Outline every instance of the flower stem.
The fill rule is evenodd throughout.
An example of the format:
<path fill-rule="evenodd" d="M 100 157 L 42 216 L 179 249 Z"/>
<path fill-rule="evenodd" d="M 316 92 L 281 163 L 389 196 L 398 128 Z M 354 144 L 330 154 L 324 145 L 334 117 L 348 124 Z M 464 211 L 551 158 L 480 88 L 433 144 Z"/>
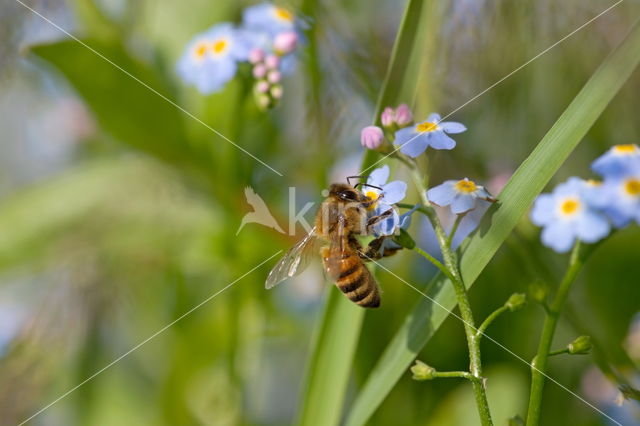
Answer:
<path fill-rule="evenodd" d="M 554 299 L 548 310 L 546 310 L 546 315 L 540 340 L 537 353 L 531 364 L 531 373 L 532 377 L 529 403 L 527 415 L 527 426 L 534 426 L 538 425 L 540 420 L 542 393 L 544 385 L 545 375 L 550 349 L 560 313 L 566 301 L 571 286 L 583 266 L 586 259 L 592 250 L 592 247 L 583 246 L 578 240 L 572 252 L 568 268 L 560 284 Z"/>
<path fill-rule="evenodd" d="M 453 239 L 457 231 L 460 224 L 466 213 L 465 213 L 458 215 L 449 234 L 447 243 L 449 247 L 451 247 Z"/>
<path fill-rule="evenodd" d="M 476 337 L 479 342 L 486 330 L 493 321 L 500 315 L 510 309 L 506 306 L 502 306 L 496 310 L 487 317 L 484 321 L 478 328 L 476 332 Z"/>
<path fill-rule="evenodd" d="M 442 253 L 445 266 L 449 272 L 448 277 L 453 285 L 464 326 L 468 346 L 470 362 L 470 375 L 477 407 L 482 425 L 492 425 L 492 422 L 482 375 L 481 355 L 479 341 L 476 335 L 476 329 L 470 304 L 458 265 L 457 258 L 448 243 L 448 238 L 436 213 L 426 195 L 426 186 L 414 160 L 400 154 L 399 158 L 410 170 L 412 179 L 420 196 L 423 206 L 418 209 L 428 217 L 432 224 Z"/>
<path fill-rule="evenodd" d="M 417 246 L 413 249 L 425 258 L 435 266 L 451 280 L 455 279 L 453 277 L 446 267 L 439 261 L 428 253 L 423 250 Z"/>
<path fill-rule="evenodd" d="M 449 372 L 435 372 L 434 375 L 435 378 L 463 378 L 472 381 L 476 380 L 469 372 L 463 371 L 451 371 Z"/>

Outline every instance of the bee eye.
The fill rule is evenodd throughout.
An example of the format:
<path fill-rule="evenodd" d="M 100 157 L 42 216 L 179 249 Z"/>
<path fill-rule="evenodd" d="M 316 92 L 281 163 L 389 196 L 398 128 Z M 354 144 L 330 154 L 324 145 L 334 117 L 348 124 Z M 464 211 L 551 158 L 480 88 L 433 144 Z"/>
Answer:
<path fill-rule="evenodd" d="M 353 201 L 357 200 L 357 195 L 355 192 L 351 191 L 345 191 L 340 193 L 340 198 L 344 200 L 353 200 Z"/>

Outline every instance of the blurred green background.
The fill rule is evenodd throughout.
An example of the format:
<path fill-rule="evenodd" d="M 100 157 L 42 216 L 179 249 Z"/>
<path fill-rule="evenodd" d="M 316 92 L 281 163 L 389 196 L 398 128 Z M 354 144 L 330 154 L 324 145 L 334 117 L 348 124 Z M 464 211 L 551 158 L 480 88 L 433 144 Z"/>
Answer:
<path fill-rule="evenodd" d="M 289 187 L 296 187 L 296 207 L 319 200 L 326 184 L 357 172 L 362 153 L 358 131 L 369 124 L 405 2 L 304 0 L 287 4 L 310 24 L 295 75 L 285 78 L 283 103 L 271 111 L 259 112 L 238 77 L 220 93 L 205 97 L 178 81 L 174 65 L 191 36 L 220 21 L 238 21 L 247 1 L 94 0 L 29 1 L 28 5 L 283 174 L 278 176 L 15 1 L 0 4 L 0 424 L 15 424 L 24 420 L 280 250 L 288 248 L 297 239 L 251 223 L 236 235 L 242 216 L 251 210 L 244 199 L 244 187 L 251 186 L 268 204 L 284 230 L 288 226 Z M 307 359 L 328 286 L 317 263 L 301 276 L 267 293 L 263 284 L 275 257 L 31 420 L 31 424 L 125 425 L 134 424 L 278 425 L 294 423 L 299 408 Z M 427 3 L 423 21 L 430 35 L 418 38 L 399 98 L 413 106 L 418 119 L 435 110 L 445 115 L 614 3 L 597 0 L 452 0 Z M 457 149 L 433 157 L 432 182 L 465 176 L 481 180 L 496 194 L 640 14 L 640 1 L 628 0 L 452 116 L 470 129 L 458 137 Z M 591 356 L 552 358 L 549 375 L 624 424 L 640 424 L 636 401 L 616 407 L 611 371 L 638 381 L 640 332 L 631 333 L 634 314 L 640 311 L 640 231 L 637 226 L 613 235 L 595 254 L 575 286 L 553 347 L 561 347 L 580 334 L 591 334 L 597 346 Z M 540 246 L 537 231 L 525 217 L 470 292 L 475 315 L 484 318 L 515 291 L 525 292 L 537 278 L 555 286 L 568 259 Z M 418 384 L 407 372 L 381 406 L 369 424 L 467 425 L 477 422 L 470 385 L 450 379 Z M 572 175 L 590 177 L 589 163 L 613 144 L 638 142 L 640 74 L 636 71 L 556 177 L 554 184 Z M 366 315 L 350 379 L 346 408 L 419 295 L 390 274 L 380 273 L 384 306 Z M 487 340 L 482 348 L 495 424 L 525 412 L 529 385 L 528 366 Z M 488 334 L 526 360 L 533 357 L 543 317 L 541 307 L 530 304 L 523 311 L 498 319 Z M 605 418 L 560 387 L 546 384 L 542 420 L 544 425 L 605 425 Z M 441 370 L 466 368 L 466 345 L 460 320 L 450 317 L 419 356 Z M 435 271 L 411 253 L 402 253 L 384 263 L 409 282 L 426 283 Z M 416 219 L 412 230 L 420 234 L 422 224 Z"/>

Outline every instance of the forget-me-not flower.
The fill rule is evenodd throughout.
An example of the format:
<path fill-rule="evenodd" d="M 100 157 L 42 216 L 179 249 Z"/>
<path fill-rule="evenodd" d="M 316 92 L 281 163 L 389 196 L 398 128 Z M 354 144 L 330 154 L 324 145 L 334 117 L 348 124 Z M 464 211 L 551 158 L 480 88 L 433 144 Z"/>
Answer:
<path fill-rule="evenodd" d="M 243 25 L 246 29 L 266 33 L 273 37 L 280 33 L 294 30 L 296 26 L 296 22 L 295 15 L 287 8 L 277 6 L 269 2 L 265 2 L 252 6 L 246 8 L 243 13 Z"/>
<path fill-rule="evenodd" d="M 623 145 L 616 145 L 611 148 L 604 154 L 595 160 L 592 164 L 592 170 L 604 177 L 612 177 L 624 175 L 640 167 L 640 146 L 633 144 L 625 144 Z"/>
<path fill-rule="evenodd" d="M 462 214 L 474 209 L 478 199 L 492 202 L 496 201 L 484 187 L 475 183 L 467 178 L 460 180 L 449 180 L 427 191 L 427 196 L 430 201 L 435 204 L 442 207 L 450 205 L 451 209 L 454 214 Z"/>
<path fill-rule="evenodd" d="M 579 178 L 573 177 L 555 188 L 552 193 L 539 195 L 536 200 L 530 215 L 531 220 L 534 224 L 543 227 L 541 238 L 544 245 L 551 248 L 557 252 L 564 253 L 571 249 L 577 239 L 587 243 L 594 243 L 609 235 L 610 225 L 606 216 L 592 205 L 590 193 L 596 186 Z"/>
<path fill-rule="evenodd" d="M 196 36 L 188 45 L 186 51 L 178 62 L 177 70 L 182 79 L 188 84 L 194 85 L 202 94 L 209 94 L 221 90 L 227 82 L 233 78 L 237 70 L 237 62 L 247 60 L 250 48 L 248 44 L 239 31 L 234 28 L 231 23 L 221 23 Z"/>
<path fill-rule="evenodd" d="M 463 132 L 467 129 L 463 124 L 456 122 L 441 122 L 440 114 L 432 113 L 426 121 L 418 123 L 413 126 L 408 127 L 398 130 L 395 134 L 396 139 L 395 144 L 400 146 L 400 150 L 402 153 L 415 158 L 424 152 L 429 147 L 436 149 L 452 150 L 457 144 L 448 134 L 455 134 Z"/>
<path fill-rule="evenodd" d="M 611 220 L 616 228 L 621 228 L 627 226 L 630 222 L 635 221 L 640 225 L 640 162 L 636 170 L 631 170 L 626 174 L 609 177 L 589 194 L 589 199 L 593 205 L 602 210 Z"/>
<path fill-rule="evenodd" d="M 370 208 L 374 216 L 379 215 L 391 210 L 391 215 L 374 225 L 373 229 L 375 236 L 388 235 L 393 235 L 401 224 L 400 217 L 393 205 L 405 198 L 407 186 L 405 182 L 398 180 L 387 183 L 390 172 L 390 168 L 386 165 L 373 171 L 369 176 L 367 180 L 367 184 L 382 188 L 378 189 L 370 186 L 364 186 L 363 191 L 366 196 L 376 201 Z"/>

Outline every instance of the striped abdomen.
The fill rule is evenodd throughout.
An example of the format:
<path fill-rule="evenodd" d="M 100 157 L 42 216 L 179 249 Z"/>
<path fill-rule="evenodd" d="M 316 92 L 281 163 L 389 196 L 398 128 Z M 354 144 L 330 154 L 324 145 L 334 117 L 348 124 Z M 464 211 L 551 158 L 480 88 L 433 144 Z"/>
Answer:
<path fill-rule="evenodd" d="M 353 302 L 363 307 L 372 308 L 377 308 L 380 304 L 380 296 L 378 287 L 373 277 L 360 258 L 355 250 L 344 251 L 341 253 L 335 250 L 331 250 L 324 248 L 322 255 L 325 267 L 330 277 L 335 280 L 336 286 Z"/>

